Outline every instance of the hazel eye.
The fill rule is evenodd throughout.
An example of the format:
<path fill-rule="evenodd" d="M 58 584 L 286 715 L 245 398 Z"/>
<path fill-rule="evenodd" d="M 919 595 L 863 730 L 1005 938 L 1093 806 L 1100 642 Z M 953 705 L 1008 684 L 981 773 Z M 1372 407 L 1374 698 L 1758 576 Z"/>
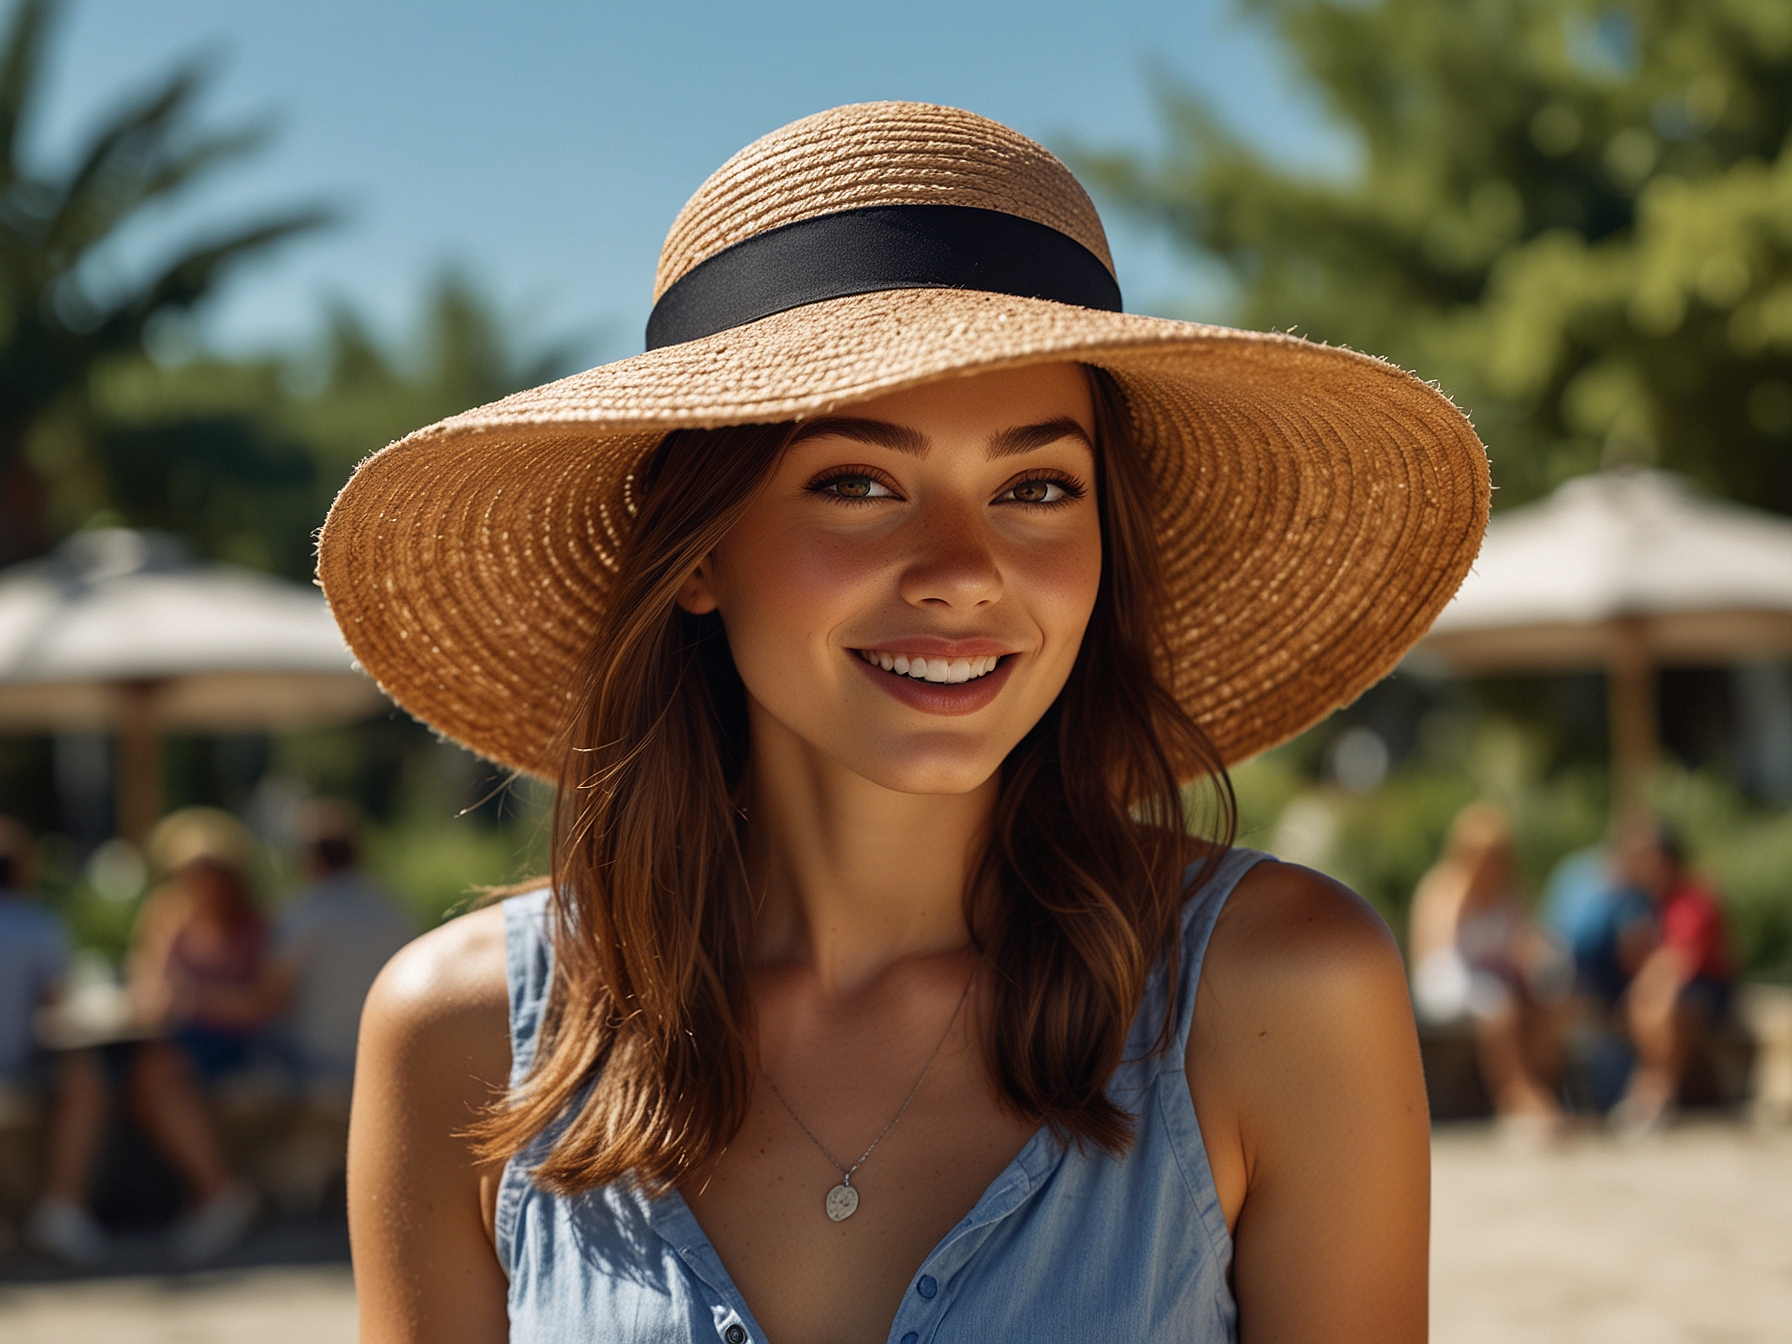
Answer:
<path fill-rule="evenodd" d="M 882 498 L 895 498 L 895 492 L 875 477 L 859 473 L 842 473 L 814 483 L 810 488 L 812 492 L 848 501 L 861 501 Z"/>
<path fill-rule="evenodd" d="M 1022 481 L 1011 487 L 1002 497 L 1019 503 L 1033 505 L 1046 505 L 1059 503 L 1073 497 L 1072 493 L 1063 482 L 1045 478 L 1036 478 Z"/>

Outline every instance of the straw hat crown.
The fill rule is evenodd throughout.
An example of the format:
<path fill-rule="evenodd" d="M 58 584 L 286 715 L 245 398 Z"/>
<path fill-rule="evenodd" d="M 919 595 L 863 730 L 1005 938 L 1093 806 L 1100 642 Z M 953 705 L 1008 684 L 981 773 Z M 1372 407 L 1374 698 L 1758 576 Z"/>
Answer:
<path fill-rule="evenodd" d="M 699 187 L 674 220 L 661 251 L 653 296 L 655 300 L 698 264 L 759 233 L 822 215 L 877 206 L 947 204 L 988 209 L 1029 219 L 1065 234 L 1096 255 L 1112 274 L 1114 266 L 1103 227 L 1092 201 L 1066 166 L 1039 144 L 997 122 L 955 109 L 913 102 L 875 102 L 840 107 L 796 121 L 757 140 L 728 160 Z"/>

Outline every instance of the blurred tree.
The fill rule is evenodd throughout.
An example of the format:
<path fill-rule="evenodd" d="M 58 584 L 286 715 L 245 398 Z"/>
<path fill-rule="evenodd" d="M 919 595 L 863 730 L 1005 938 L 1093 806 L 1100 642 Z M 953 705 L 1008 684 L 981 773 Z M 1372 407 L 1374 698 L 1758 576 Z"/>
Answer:
<path fill-rule="evenodd" d="M 1100 184 L 1230 271 L 1238 294 L 1233 321 L 1286 329 L 1382 354 L 1439 382 L 1473 412 L 1493 455 L 1501 505 L 1532 497 L 1572 474 L 1625 461 L 1660 462 L 1750 502 L 1792 513 L 1792 2 L 1769 0 L 1243 0 L 1245 9 L 1273 25 L 1332 113 L 1357 136 L 1359 166 L 1340 178 L 1291 173 L 1242 142 L 1198 95 L 1168 86 L 1163 103 L 1172 143 L 1161 157 L 1087 153 L 1081 160 Z"/>
<path fill-rule="evenodd" d="M 0 565 L 31 554 L 72 529 L 99 522 L 161 528 L 183 535 L 200 553 L 308 579 L 314 567 L 313 538 L 333 497 L 359 460 L 412 429 L 570 370 L 589 334 L 556 343 L 518 341 L 508 321 L 462 271 L 445 269 L 428 292 L 419 325 L 396 344 L 377 341 L 348 304 L 338 304 L 310 349 L 253 359 L 231 359 L 200 347 L 187 315 L 215 289 L 229 264 L 324 221 L 323 211 L 306 210 L 216 236 L 121 286 L 116 273 L 118 240 L 147 212 L 262 143 L 259 129 L 214 133 L 194 125 L 204 75 L 183 69 L 108 119 L 60 172 L 27 163 L 28 116 L 41 97 L 46 41 L 59 7 L 54 0 L 20 0 L 7 20 L 0 2 Z M 541 800 L 397 711 L 355 728 L 301 735 L 274 744 L 271 769 L 288 784 L 353 797 L 371 814 L 370 864 L 432 920 L 476 883 L 510 881 L 541 867 Z M 20 812 L 51 834 L 64 829 L 48 740 L 0 740 L 0 809 Z M 181 739 L 170 746 L 169 802 L 242 805 L 243 771 L 222 768 L 246 743 Z M 73 842 L 53 842 L 50 885 L 83 942 L 116 950 L 131 914 L 82 879 Z"/>
<path fill-rule="evenodd" d="M 581 336 L 548 343 L 527 340 L 508 326 L 490 299 L 461 267 L 450 266 L 441 269 L 425 298 L 421 320 L 405 349 L 393 355 L 382 348 L 351 309 L 339 304 L 330 315 L 325 338 L 311 358 L 299 360 L 287 384 L 315 384 L 316 392 L 290 398 L 286 420 L 312 443 L 331 499 L 361 458 L 416 428 L 570 372 L 585 342 Z"/>
<path fill-rule="evenodd" d="M 142 488 L 168 496 L 211 486 L 182 484 L 218 472 L 253 494 L 260 465 L 271 464 L 276 482 L 296 466 L 290 452 L 264 449 L 248 426 L 231 422 L 199 426 L 192 433 L 140 436 L 97 454 L 88 451 L 82 415 L 90 377 L 107 360 L 140 352 L 155 323 L 187 310 L 214 290 L 228 264 L 324 222 L 327 214 L 315 209 L 293 211 L 186 246 L 148 272 L 122 283 L 97 263 L 122 232 L 150 208 L 178 195 L 211 170 L 254 151 L 266 138 L 261 127 L 211 133 L 192 124 L 206 78 L 197 66 L 178 70 L 110 115 L 60 171 L 46 172 L 29 163 L 27 132 L 42 91 L 48 36 L 61 5 L 55 0 L 19 0 L 0 41 L 0 564 L 32 554 L 54 540 L 56 494 L 81 505 Z"/>
<path fill-rule="evenodd" d="M 468 275 L 453 267 L 442 270 L 428 292 L 419 324 L 396 351 L 382 347 L 351 308 L 340 304 L 329 314 L 324 334 L 310 351 L 249 362 L 200 356 L 172 365 L 143 357 L 109 362 L 96 371 L 89 384 L 90 440 L 103 474 L 105 516 L 128 525 L 157 527 L 180 533 L 206 554 L 307 579 L 313 571 L 313 537 L 335 495 L 360 460 L 412 429 L 567 372 L 582 341 L 524 347 Z"/>

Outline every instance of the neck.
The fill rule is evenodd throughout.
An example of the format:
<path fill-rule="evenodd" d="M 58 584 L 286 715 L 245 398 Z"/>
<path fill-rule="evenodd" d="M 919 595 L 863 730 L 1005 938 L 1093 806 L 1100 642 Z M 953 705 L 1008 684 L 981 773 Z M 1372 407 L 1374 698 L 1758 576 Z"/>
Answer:
<path fill-rule="evenodd" d="M 828 993 L 851 994 L 903 958 L 959 951 L 971 945 L 962 899 L 992 816 L 1000 780 L 994 777 L 967 795 L 904 794 L 879 786 L 814 750 L 753 703 L 751 714 L 749 873 L 763 895 L 755 919 L 753 958 L 762 963 L 806 963 Z"/>

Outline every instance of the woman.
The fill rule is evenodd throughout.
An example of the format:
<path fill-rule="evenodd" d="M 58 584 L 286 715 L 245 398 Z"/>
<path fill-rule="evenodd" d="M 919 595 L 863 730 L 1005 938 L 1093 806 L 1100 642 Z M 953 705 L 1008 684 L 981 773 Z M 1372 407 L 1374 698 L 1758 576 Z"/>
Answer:
<path fill-rule="evenodd" d="M 1122 315 L 1099 219 L 1063 165 L 1009 129 L 950 108 L 871 103 L 795 122 L 736 155 L 684 207 L 663 252 L 646 353 L 423 430 L 366 463 L 335 505 L 320 542 L 320 576 L 356 656 L 403 705 L 488 757 L 558 780 L 552 887 L 452 921 L 393 960 L 366 1008 L 351 1144 L 351 1211 L 364 1337 L 373 1340 L 613 1340 L 1423 1339 L 1428 1123 L 1403 973 L 1388 932 L 1359 900 L 1318 876 L 1232 850 L 1224 765 L 1291 735 L 1384 674 L 1448 599 L 1477 546 L 1488 497 L 1484 455 L 1465 422 L 1434 390 L 1373 360 L 1296 341 Z M 1187 835 L 1183 781 L 1206 821 L 1207 840 Z"/>
<path fill-rule="evenodd" d="M 240 870 L 218 858 L 202 857 L 185 864 L 147 898 L 134 931 L 130 965 L 130 988 L 140 1019 L 163 1029 L 202 1079 L 210 1083 L 245 1068 L 258 1033 L 268 1016 L 254 993 L 263 976 L 267 953 L 267 928 Z"/>
<path fill-rule="evenodd" d="M 1562 1117 L 1552 1088 L 1560 1068 L 1559 1011 L 1571 985 L 1572 971 L 1561 951 L 1532 924 L 1520 894 L 1510 821 L 1497 803 L 1479 802 L 1467 806 L 1453 821 L 1443 856 L 1422 878 L 1415 893 L 1410 922 L 1414 1003 L 1421 1017 L 1436 1025 L 1471 1024 L 1481 1073 L 1500 1119 L 1514 1136 L 1549 1137 L 1560 1128 Z"/>
<path fill-rule="evenodd" d="M 185 860 L 145 901 L 136 923 L 129 963 L 129 986 L 139 1020 L 163 1033 L 133 1051 L 129 1082 L 132 1111 L 144 1131 L 176 1168 L 188 1189 L 191 1207 L 172 1232 L 172 1246 L 183 1260 L 196 1264 L 212 1260 L 236 1243 L 250 1227 L 260 1202 L 253 1188 L 233 1175 L 204 1090 L 250 1065 L 253 1046 L 274 1010 L 266 991 L 267 927 L 253 900 L 243 868 L 233 857 L 214 849 Z"/>

